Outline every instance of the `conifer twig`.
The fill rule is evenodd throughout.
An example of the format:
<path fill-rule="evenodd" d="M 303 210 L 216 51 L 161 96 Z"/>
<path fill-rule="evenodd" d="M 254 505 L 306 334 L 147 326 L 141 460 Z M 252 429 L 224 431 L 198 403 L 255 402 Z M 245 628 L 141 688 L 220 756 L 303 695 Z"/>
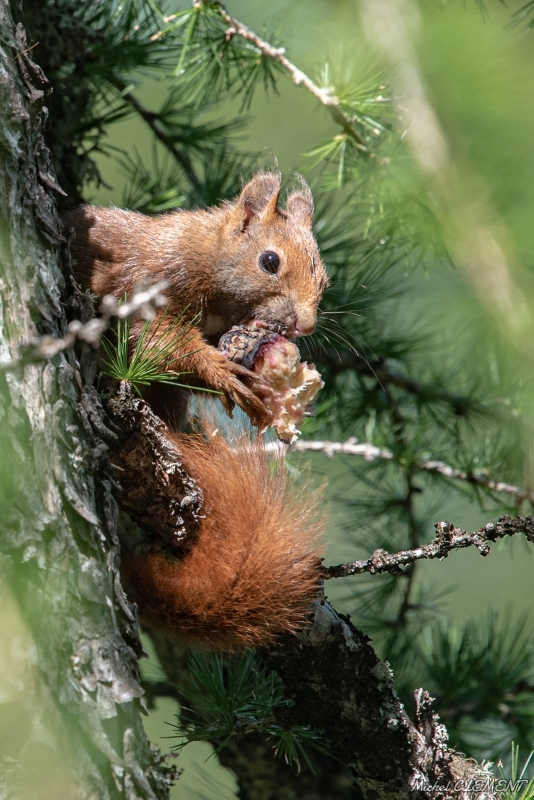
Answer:
<path fill-rule="evenodd" d="M 405 495 L 401 502 L 407 528 L 411 550 L 419 548 L 421 529 L 417 517 L 415 502 L 416 495 L 419 490 L 414 481 L 415 465 L 405 460 L 402 466 L 406 487 Z M 397 398 L 388 384 L 384 391 L 390 411 L 392 426 L 392 432 L 397 446 L 402 452 L 408 448 L 410 436 L 407 432 L 407 419 Z M 396 625 L 405 626 L 408 612 L 412 606 L 411 599 L 415 584 L 417 563 L 412 563 L 411 568 L 405 572 L 406 579 L 402 591 L 402 599 L 396 615 Z"/>
<path fill-rule="evenodd" d="M 229 26 L 227 33 L 229 37 L 237 35 L 250 42 L 261 51 L 263 55 L 277 62 L 290 76 L 295 86 L 303 86 L 328 110 L 336 124 L 342 128 L 344 133 L 356 142 L 356 147 L 363 153 L 372 156 L 364 140 L 358 132 L 349 116 L 342 110 L 340 99 L 327 88 L 321 88 L 285 56 L 285 48 L 276 48 L 267 42 L 227 12 L 222 4 L 217 4 L 220 16 Z M 208 0 L 193 0 L 193 6 L 201 6 L 207 4 Z"/>
<path fill-rule="evenodd" d="M 496 523 L 489 523 L 475 532 L 468 532 L 445 521 L 436 523 L 437 536 L 428 544 L 411 550 L 401 551 L 395 554 L 390 554 L 381 549 L 377 549 L 370 558 L 330 567 L 325 570 L 325 578 L 336 578 L 365 573 L 373 574 L 387 572 L 394 574 L 402 574 L 402 567 L 423 559 L 445 559 L 451 551 L 475 546 L 482 557 L 490 554 L 489 542 L 519 533 L 524 533 L 528 541 L 534 544 L 534 516 L 520 516 L 513 518 L 508 515 L 502 515 Z"/>
<path fill-rule="evenodd" d="M 458 480 L 496 492 L 509 494 L 515 497 L 517 503 L 527 500 L 534 505 L 534 490 L 527 487 L 522 487 L 502 481 L 497 481 L 484 473 L 475 473 L 453 467 L 438 460 L 422 459 L 413 463 L 416 469 L 439 475 L 454 480 Z M 284 450 L 294 452 L 323 452 L 328 458 L 338 454 L 359 456 L 370 462 L 378 458 L 388 460 L 395 460 L 395 455 L 391 450 L 377 446 L 367 442 L 361 443 L 354 438 L 350 438 L 344 442 L 312 440 L 299 441 L 290 448 L 286 446 Z M 281 445 L 275 445 L 278 449 Z"/>
<path fill-rule="evenodd" d="M 13 370 L 34 363 L 50 359 L 73 346 L 77 340 L 98 346 L 102 335 L 108 328 L 112 318 L 125 319 L 136 314 L 147 320 L 154 320 L 157 308 L 167 305 L 168 299 L 161 293 L 168 285 L 164 280 L 152 285 L 140 285 L 134 291 L 131 298 L 122 304 L 114 297 L 106 294 L 102 299 L 100 307 L 100 317 L 94 317 L 83 323 L 79 320 L 73 320 L 69 323 L 67 335 L 59 338 L 46 334 L 20 345 L 18 358 L 0 365 L 0 373 Z"/>
<path fill-rule="evenodd" d="M 122 93 L 122 98 L 129 103 L 152 130 L 154 134 L 159 140 L 169 151 L 181 166 L 194 189 L 199 190 L 201 187 L 201 182 L 195 171 L 193 164 L 189 155 L 184 149 L 177 146 L 176 141 L 176 137 L 169 135 L 165 130 L 157 113 L 146 108 L 130 90 Z"/>

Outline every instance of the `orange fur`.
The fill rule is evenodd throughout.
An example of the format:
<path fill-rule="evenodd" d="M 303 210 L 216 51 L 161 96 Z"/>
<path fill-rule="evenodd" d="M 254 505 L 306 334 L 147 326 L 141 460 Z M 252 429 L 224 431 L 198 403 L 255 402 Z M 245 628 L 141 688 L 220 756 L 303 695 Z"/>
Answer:
<path fill-rule="evenodd" d="M 120 209 L 82 206 L 65 214 L 62 221 L 76 232 L 71 246 L 74 272 L 82 287 L 101 297 L 108 293 L 118 298 L 131 294 L 139 281 L 155 282 L 163 280 L 167 283 L 168 311 L 162 330 L 183 314 L 193 325 L 174 352 L 177 362 L 171 368 L 191 374 L 184 382 L 218 391 L 228 413 L 238 404 L 261 431 L 273 420 L 255 390 L 257 376 L 222 356 L 217 347 L 220 337 L 234 326 L 258 320 L 270 327 L 287 331 L 289 336 L 308 335 L 315 327 L 317 307 L 327 283 L 327 277 L 312 230 L 313 203 L 310 190 L 303 181 L 300 190 L 288 194 L 285 210 L 278 206 L 281 184 L 280 174 L 258 173 L 243 188 L 239 197 L 218 207 L 193 211 L 178 211 L 154 217 Z M 177 400 L 171 401 L 169 389 L 161 402 L 155 391 L 149 394 L 155 411 L 174 427 L 181 428 L 186 418 L 186 404 Z M 260 254 L 275 250 L 281 264 L 275 276 L 260 268 Z M 132 347 L 137 339 L 143 324 L 134 322 L 132 329 Z"/>
<path fill-rule="evenodd" d="M 281 180 L 279 173 L 258 173 L 243 188 L 238 198 L 217 208 L 194 211 L 179 211 L 153 218 L 115 208 L 80 207 L 66 214 L 63 221 L 77 233 L 71 247 L 75 273 L 83 288 L 101 296 L 131 294 L 138 280 L 167 281 L 168 324 L 184 313 L 192 326 L 173 354 L 179 362 L 170 366 L 186 372 L 185 383 L 216 390 L 228 412 L 237 403 L 260 430 L 273 419 L 255 391 L 258 376 L 227 359 L 217 350 L 218 339 L 235 325 L 256 321 L 292 336 L 308 335 L 314 328 L 318 303 L 328 282 L 312 230 L 313 201 L 306 183 L 288 195 L 284 209 L 279 207 Z M 206 517 L 191 552 L 180 561 L 169 552 L 125 553 L 122 560 L 122 574 L 146 624 L 179 635 L 190 642 L 231 650 L 268 644 L 281 632 L 296 631 L 305 622 L 312 599 L 318 595 L 320 565 L 316 543 L 320 525 L 314 512 L 315 499 L 291 497 L 283 473 L 272 474 L 262 449 L 243 438 L 235 450 L 219 436 L 207 442 L 195 437 L 178 437 L 186 466 L 204 492 Z M 179 431 L 187 417 L 187 402 L 181 388 L 155 385 L 145 393 L 156 413 Z M 272 250 L 280 257 L 276 275 L 263 270 L 259 257 Z M 132 345 L 137 341 L 143 322 L 133 322 Z"/>
<path fill-rule="evenodd" d="M 317 513 L 317 494 L 298 495 L 289 487 L 283 470 L 272 471 L 261 444 L 253 444 L 244 436 L 233 446 L 217 435 L 207 442 L 199 437 L 175 435 L 175 440 L 183 454 L 185 465 L 203 489 L 205 497 L 205 515 L 197 541 L 189 554 L 182 561 L 159 553 L 124 554 L 122 561 L 122 571 L 130 594 L 138 604 L 141 620 L 148 625 L 180 637 L 189 644 L 214 647 L 228 651 L 269 644 L 281 633 L 297 631 L 306 621 L 312 600 L 319 596 L 320 562 L 317 544 L 322 525 Z"/>

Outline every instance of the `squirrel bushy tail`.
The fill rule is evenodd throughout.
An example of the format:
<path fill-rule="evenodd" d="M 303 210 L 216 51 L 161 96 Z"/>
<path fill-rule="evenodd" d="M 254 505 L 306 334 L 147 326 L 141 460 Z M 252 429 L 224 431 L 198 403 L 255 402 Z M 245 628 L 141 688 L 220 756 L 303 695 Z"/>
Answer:
<path fill-rule="evenodd" d="M 298 493 L 288 482 L 285 471 L 270 464 L 261 443 L 254 443 L 244 436 L 232 445 L 218 434 L 210 438 L 173 434 L 173 439 L 182 453 L 184 465 L 203 490 L 205 506 L 198 536 L 189 553 L 182 560 L 160 552 L 123 554 L 122 570 L 130 595 L 138 604 L 141 618 L 147 625 L 174 634 L 190 645 L 212 647 L 228 651 L 268 645 L 280 634 L 299 631 L 310 613 L 310 603 L 319 596 L 321 571 L 318 543 L 324 525 L 317 510 L 319 498 L 315 492 Z"/>

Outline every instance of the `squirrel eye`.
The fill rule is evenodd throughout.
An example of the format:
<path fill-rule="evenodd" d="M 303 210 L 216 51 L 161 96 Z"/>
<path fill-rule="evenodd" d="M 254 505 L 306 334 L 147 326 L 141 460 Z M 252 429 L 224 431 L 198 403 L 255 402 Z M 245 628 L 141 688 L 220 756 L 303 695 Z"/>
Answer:
<path fill-rule="evenodd" d="M 278 270 L 280 263 L 280 259 L 277 253 L 270 251 L 264 251 L 259 257 L 258 261 L 261 268 L 265 271 L 271 274 L 276 274 Z"/>

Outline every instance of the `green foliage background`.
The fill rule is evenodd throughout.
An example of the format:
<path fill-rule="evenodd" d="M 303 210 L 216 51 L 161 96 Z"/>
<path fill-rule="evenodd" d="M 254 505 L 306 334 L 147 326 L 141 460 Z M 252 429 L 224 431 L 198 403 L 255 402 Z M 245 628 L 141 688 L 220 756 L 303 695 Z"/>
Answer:
<path fill-rule="evenodd" d="M 395 450 L 398 464 L 357 462 L 347 457 L 303 459 L 317 476 L 328 475 L 332 520 L 327 563 L 368 555 L 378 545 L 393 550 L 432 538 L 432 522 L 445 518 L 471 530 L 505 510 L 509 498 L 418 474 L 409 464 L 426 456 L 521 484 L 530 482 L 532 354 L 525 341 L 532 332 L 530 320 L 520 326 L 476 276 L 477 253 L 468 256 L 470 227 L 479 225 L 497 238 L 511 274 L 531 313 L 532 217 L 534 198 L 532 139 L 534 132 L 534 54 L 532 38 L 523 25 L 509 28 L 511 9 L 494 4 L 483 10 L 475 4 L 420 2 L 418 20 L 411 20 L 415 56 L 448 144 L 450 158 L 443 192 L 434 178 L 422 173 L 399 134 L 403 130 L 390 106 L 371 108 L 376 120 L 394 132 L 377 137 L 379 158 L 392 158 L 392 169 L 375 170 L 348 149 L 341 188 L 332 190 L 340 173 L 334 141 L 340 129 L 311 95 L 276 72 L 277 93 L 257 87 L 250 103 L 219 90 L 201 120 L 204 126 L 230 122 L 235 158 L 213 134 L 201 132 L 196 159 L 205 181 L 204 197 L 191 189 L 143 121 L 133 116 L 110 126 L 102 143 L 110 152 L 94 158 L 106 185 L 88 189 L 95 202 L 134 205 L 148 211 L 213 201 L 237 189 L 240 175 L 277 161 L 286 179 L 291 170 L 305 171 L 318 199 L 317 231 L 334 286 L 324 306 L 333 312 L 325 332 L 334 349 L 356 349 L 374 365 L 384 358 L 392 370 L 422 382 L 426 388 L 418 395 L 383 388 L 371 372 L 358 379 L 336 373 L 335 357 L 322 366 L 327 379 L 326 406 L 308 437 L 340 439 L 351 435 Z M 505 756 L 512 738 L 532 747 L 533 694 L 519 692 L 506 716 L 497 709 L 517 677 L 531 674 L 532 619 L 522 618 L 534 599 L 531 555 L 518 540 L 498 548 L 485 561 L 471 551 L 454 554 L 446 562 L 420 565 L 404 609 L 402 582 L 388 577 L 347 580 L 327 587 L 328 595 L 375 639 L 379 649 L 393 664 L 400 690 L 406 693 L 421 683 L 438 695 L 454 744 L 479 757 Z M 235 1 L 227 10 L 258 33 L 280 31 L 292 61 L 318 81 L 327 62 L 337 91 L 358 109 L 374 94 L 395 92 L 395 70 L 365 34 L 355 2 L 324 0 L 264 3 Z M 176 79 L 136 74 L 136 95 L 151 110 L 163 104 Z M 454 713 L 466 695 L 478 704 L 475 714 Z M 177 798 L 191 793 L 187 775 L 175 790 Z M 229 168 L 215 180 L 217 159 Z M 393 243 L 377 254 L 376 245 L 384 238 Z M 203 91 L 193 82 L 193 103 Z M 181 58 L 187 83 L 188 54 Z M 457 220 L 457 207 L 464 207 L 465 219 Z"/>
<path fill-rule="evenodd" d="M 393 551 L 430 540 L 436 520 L 445 519 L 472 530 L 505 511 L 531 513 L 528 502 L 514 509 L 512 497 L 420 472 L 417 461 L 434 458 L 473 473 L 486 470 L 494 479 L 532 486 L 533 271 L 534 161 L 534 44 L 529 3 L 524 18 L 511 25 L 521 3 L 397 3 L 409 46 L 403 56 L 419 69 L 428 102 L 439 120 L 448 156 L 441 170 L 425 172 L 398 113 L 409 100 L 399 79 L 406 65 L 362 26 L 361 4 L 348 0 L 229 1 L 228 11 L 258 33 L 287 46 L 289 58 L 315 80 L 333 82 L 344 111 L 374 157 L 363 155 L 313 96 L 266 61 L 258 71 L 237 36 L 227 44 L 242 71 L 231 73 L 227 91 L 217 67 L 225 36 L 210 49 L 217 27 L 193 28 L 192 17 L 177 17 L 164 25 L 165 35 L 151 38 L 160 26 L 148 0 L 94 3 L 79 12 L 90 28 L 99 30 L 90 64 L 57 63 L 53 77 L 67 87 L 78 153 L 85 148 L 85 201 L 134 207 L 147 212 L 209 204 L 233 195 L 252 171 L 278 163 L 286 179 L 297 169 L 312 183 L 317 201 L 317 234 L 333 281 L 311 352 L 328 382 L 317 417 L 304 433 L 308 438 L 343 439 L 353 436 L 393 450 L 394 460 L 368 462 L 351 457 L 298 459 L 318 479 L 328 476 L 332 521 L 326 563 L 367 556 L 378 546 Z M 435 695 L 455 746 L 478 758 L 504 758 L 515 739 L 526 754 L 534 745 L 534 662 L 531 607 L 534 599 L 532 555 L 520 540 L 494 548 L 488 560 L 465 550 L 443 562 L 422 564 L 402 577 L 354 578 L 327 585 L 328 596 L 373 638 L 379 652 L 391 661 L 403 698 L 421 683 Z M 155 741 L 167 734 L 175 707 L 163 701 L 146 723 Z M 174 790 L 174 797 L 192 797 L 199 776 L 191 767 Z M 187 765 L 190 751 L 199 764 L 208 746 L 193 744 L 179 757 Z M 160 141 L 146 123 L 148 112 L 159 111 Z M 164 11 L 172 15 L 189 7 L 169 0 Z M 338 351 L 351 360 L 352 369 L 340 369 Z M 157 667 L 148 665 L 147 678 L 158 678 Z M 216 785 L 224 780 L 212 759 Z M 174 155 L 160 139 L 173 140 Z"/>

